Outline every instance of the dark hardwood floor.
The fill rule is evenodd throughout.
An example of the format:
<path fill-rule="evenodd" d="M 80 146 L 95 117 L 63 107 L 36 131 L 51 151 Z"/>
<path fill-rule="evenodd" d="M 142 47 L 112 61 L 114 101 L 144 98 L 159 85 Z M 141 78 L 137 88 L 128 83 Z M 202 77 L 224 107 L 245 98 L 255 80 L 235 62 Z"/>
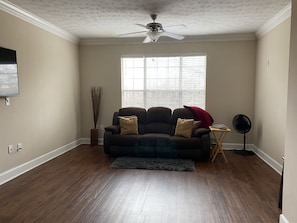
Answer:
<path fill-rule="evenodd" d="M 278 208 L 278 193 L 281 176 L 268 166 L 256 156 L 245 156 L 237 155 L 230 151 L 225 152 L 230 163 L 226 163 L 220 153 L 214 162 L 202 162 L 196 163 L 196 172 L 187 172 L 140 170 L 116 170 L 108 168 L 114 159 L 107 156 L 103 153 L 102 147 L 91 147 L 87 145 L 83 145 L 61 156 L 26 173 L 15 179 L 0 186 L 0 223 L 16 222 L 69 223 L 78 222 L 85 223 L 89 222 L 116 223 L 259 223 L 277 223 L 280 212 Z"/>

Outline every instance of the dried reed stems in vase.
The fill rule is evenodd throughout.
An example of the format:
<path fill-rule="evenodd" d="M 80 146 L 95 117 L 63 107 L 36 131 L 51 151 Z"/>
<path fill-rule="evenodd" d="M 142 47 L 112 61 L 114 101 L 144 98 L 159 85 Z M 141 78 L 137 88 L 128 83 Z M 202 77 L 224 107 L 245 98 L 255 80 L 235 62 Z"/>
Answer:
<path fill-rule="evenodd" d="M 94 128 L 95 130 L 97 126 L 98 116 L 99 118 L 100 107 L 101 91 L 101 87 L 91 87 L 91 95 L 92 99 L 93 113 Z"/>

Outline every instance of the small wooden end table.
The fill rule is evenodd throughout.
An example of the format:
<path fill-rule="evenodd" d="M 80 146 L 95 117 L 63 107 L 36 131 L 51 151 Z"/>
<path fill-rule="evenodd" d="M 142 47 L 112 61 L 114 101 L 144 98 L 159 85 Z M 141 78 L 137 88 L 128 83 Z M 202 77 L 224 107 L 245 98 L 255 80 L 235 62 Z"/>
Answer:
<path fill-rule="evenodd" d="M 226 157 L 222 148 L 222 144 L 225 137 L 227 133 L 231 132 L 231 129 L 229 128 L 223 129 L 217 128 L 210 126 L 209 127 L 209 128 L 212 133 L 212 134 L 214 137 L 216 144 L 213 149 L 213 156 L 211 161 L 213 162 L 218 154 L 218 153 L 222 153 L 222 154 L 224 158 L 226 163 L 228 163 L 228 161 Z"/>

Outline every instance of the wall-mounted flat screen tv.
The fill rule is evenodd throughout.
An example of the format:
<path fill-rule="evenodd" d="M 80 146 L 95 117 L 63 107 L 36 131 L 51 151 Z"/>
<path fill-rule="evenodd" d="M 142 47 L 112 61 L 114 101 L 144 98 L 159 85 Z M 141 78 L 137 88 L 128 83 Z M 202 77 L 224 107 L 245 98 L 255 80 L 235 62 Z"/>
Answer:
<path fill-rule="evenodd" d="M 4 48 L 0 47 L 0 97 L 4 97 L 15 96 L 19 95 L 18 70 L 17 67 L 17 60 L 16 51 L 14 50 Z"/>

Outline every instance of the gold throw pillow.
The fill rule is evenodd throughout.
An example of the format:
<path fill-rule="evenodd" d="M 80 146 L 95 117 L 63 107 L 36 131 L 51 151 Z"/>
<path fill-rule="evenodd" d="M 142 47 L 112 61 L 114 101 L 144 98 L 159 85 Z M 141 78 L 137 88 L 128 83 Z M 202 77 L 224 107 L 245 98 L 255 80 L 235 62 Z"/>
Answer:
<path fill-rule="evenodd" d="M 175 135 L 178 136 L 182 136 L 187 138 L 191 138 L 193 125 L 194 125 L 194 119 L 184 119 L 178 118 L 175 131 Z"/>
<path fill-rule="evenodd" d="M 138 121 L 137 116 L 130 116 L 128 117 L 119 117 L 120 129 L 120 134 L 123 135 L 127 135 L 138 134 Z"/>

